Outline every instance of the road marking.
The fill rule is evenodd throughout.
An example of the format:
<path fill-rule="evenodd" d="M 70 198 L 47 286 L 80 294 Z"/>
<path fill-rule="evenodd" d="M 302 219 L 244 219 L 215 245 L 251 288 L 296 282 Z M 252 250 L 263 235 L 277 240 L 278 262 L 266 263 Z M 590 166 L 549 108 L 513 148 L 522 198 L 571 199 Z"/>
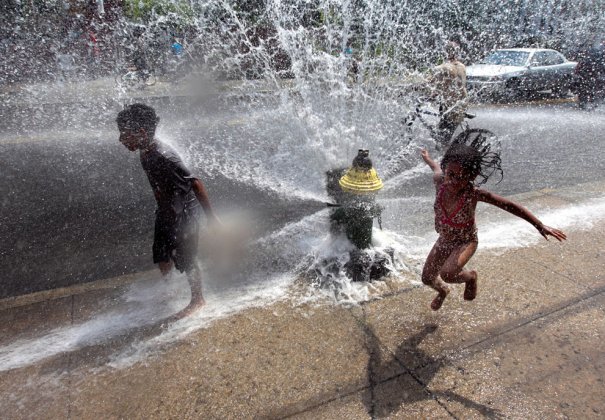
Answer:
<path fill-rule="evenodd" d="M 87 293 L 92 291 L 113 289 L 127 285 L 136 281 L 142 278 L 148 278 L 152 275 L 158 275 L 158 270 L 147 270 L 149 271 L 138 272 L 113 278 L 105 279 L 48 290 L 36 292 L 24 295 L 0 299 L 0 310 L 4 310 L 62 298 Z"/>
<path fill-rule="evenodd" d="M 49 139 L 48 137 L 36 136 L 31 137 L 19 136 L 21 137 L 17 137 L 2 139 L 0 139 L 0 145 L 13 145 L 27 143 L 40 142 Z"/>
<path fill-rule="evenodd" d="M 251 120 L 244 118 L 239 118 L 237 119 L 232 119 L 227 121 L 226 124 L 230 126 L 242 125 Z"/>
<path fill-rule="evenodd" d="M 50 133 L 41 134 L 29 136 L 20 135 L 13 137 L 6 136 L 5 138 L 0 137 L 0 145 L 14 145 L 28 143 L 32 143 L 56 140 L 74 139 L 79 139 L 84 138 L 97 140 L 101 138 L 101 133 L 105 133 L 105 129 L 98 129 L 100 130 L 54 131 Z"/>
<path fill-rule="evenodd" d="M 0 146 L 42 142 L 63 139 L 68 137 L 83 138 L 101 138 L 99 131 L 105 132 L 105 128 L 101 129 L 88 132 L 80 131 L 76 132 L 72 131 L 57 131 L 46 135 L 20 136 L 0 138 Z M 206 128 L 222 124 L 233 127 L 240 126 L 258 119 L 258 117 L 251 116 L 249 117 L 232 118 L 227 120 L 224 119 L 196 120 L 186 128 Z M 114 134 L 117 140 L 117 128 Z M 159 129 L 161 133 L 162 128 Z"/>

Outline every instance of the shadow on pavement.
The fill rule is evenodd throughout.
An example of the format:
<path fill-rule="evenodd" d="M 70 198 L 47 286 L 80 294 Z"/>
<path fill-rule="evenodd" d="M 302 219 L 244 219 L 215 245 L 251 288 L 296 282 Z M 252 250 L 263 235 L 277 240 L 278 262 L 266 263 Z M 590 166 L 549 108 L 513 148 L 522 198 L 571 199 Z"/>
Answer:
<path fill-rule="evenodd" d="M 367 369 L 369 378 L 371 398 L 364 398 L 368 414 L 373 418 L 384 418 L 395 414 L 403 405 L 425 400 L 434 400 L 449 413 L 442 400 L 455 401 L 470 409 L 475 410 L 483 416 L 490 418 L 503 418 L 499 411 L 478 403 L 451 391 L 444 391 L 430 390 L 429 385 L 441 368 L 448 363 L 442 358 L 434 358 L 418 347 L 421 342 L 438 328 L 436 324 L 426 324 L 423 329 L 402 342 L 393 355 L 386 351 L 390 357 L 383 358 L 381 344 L 371 327 L 366 325 L 367 343 L 370 356 Z M 416 361 L 419 368 L 415 370 L 409 370 L 402 361 Z M 402 367 L 404 372 L 389 377 L 388 372 L 400 372 Z M 380 380 L 381 373 L 387 378 Z M 412 380 L 407 377 L 408 373 Z"/>

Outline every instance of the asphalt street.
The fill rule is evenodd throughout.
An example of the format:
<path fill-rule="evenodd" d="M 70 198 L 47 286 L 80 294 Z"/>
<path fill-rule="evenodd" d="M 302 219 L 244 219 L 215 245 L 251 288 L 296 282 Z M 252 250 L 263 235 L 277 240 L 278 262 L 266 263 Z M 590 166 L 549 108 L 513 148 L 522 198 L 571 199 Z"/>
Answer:
<path fill-rule="evenodd" d="M 120 104 L 102 103 L 96 108 L 81 108 L 85 114 L 60 113 L 71 118 L 68 129 L 58 129 L 56 121 L 45 125 L 43 115 L 27 130 L 12 131 L 5 127 L 0 145 L 0 166 L 2 170 L 0 221 L 0 256 L 4 270 L 0 293 L 1 298 L 106 278 L 152 268 L 150 252 L 153 230 L 154 201 L 136 153 L 128 153 L 118 141 L 113 122 Z M 602 134 L 605 130 L 602 108 L 591 112 L 581 111 L 572 103 L 545 105 L 530 104 L 510 106 L 484 105 L 473 110 L 477 115 L 471 126 L 487 128 L 497 134 L 501 142 L 505 182 L 491 186 L 493 191 L 506 195 L 547 188 L 558 188 L 605 179 L 605 163 L 602 158 Z M 266 232 L 318 210 L 317 203 L 278 199 L 270 192 L 217 175 L 208 177 L 201 166 L 194 168 L 204 179 L 216 207 L 240 207 L 272 217 L 254 220 L 258 231 Z M 211 136 L 209 130 L 218 126 L 229 135 L 243 136 L 241 130 L 227 131 L 245 124 L 247 116 L 234 109 L 211 109 L 200 104 L 193 110 L 191 103 L 179 105 L 173 101 L 170 108 L 175 117 L 168 131 L 184 133 L 191 141 L 187 146 L 192 147 Z M 389 196 L 420 194 L 425 184 L 416 178 L 389 191 Z M 178 124 L 179 118 L 194 112 L 200 116 L 192 127 Z M 73 121 L 86 121 L 80 128 Z"/>

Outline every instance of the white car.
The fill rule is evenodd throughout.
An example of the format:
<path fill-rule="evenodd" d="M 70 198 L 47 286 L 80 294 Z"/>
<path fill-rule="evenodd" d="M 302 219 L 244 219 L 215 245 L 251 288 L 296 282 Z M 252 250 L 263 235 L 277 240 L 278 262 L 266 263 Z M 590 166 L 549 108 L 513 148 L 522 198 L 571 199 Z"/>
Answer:
<path fill-rule="evenodd" d="M 573 83 L 573 75 L 577 63 L 566 59 L 560 52 L 549 49 L 525 48 L 496 49 L 485 57 L 481 62 L 467 67 L 467 86 L 470 91 L 480 89 L 480 93 L 500 94 L 507 96 L 513 96 L 550 90 L 555 95 L 566 95 Z"/>

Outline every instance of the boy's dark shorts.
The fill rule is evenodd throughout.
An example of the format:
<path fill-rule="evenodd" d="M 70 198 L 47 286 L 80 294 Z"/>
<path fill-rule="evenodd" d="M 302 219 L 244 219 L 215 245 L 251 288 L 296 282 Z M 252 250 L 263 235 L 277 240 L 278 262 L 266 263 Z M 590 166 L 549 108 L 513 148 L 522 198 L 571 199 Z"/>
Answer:
<path fill-rule="evenodd" d="M 199 206 L 193 208 L 184 210 L 182 214 L 175 217 L 165 216 L 158 212 L 156 216 L 153 249 L 153 261 L 155 264 L 172 260 L 176 268 L 181 272 L 189 272 L 195 267 L 198 250 L 200 211 Z"/>

